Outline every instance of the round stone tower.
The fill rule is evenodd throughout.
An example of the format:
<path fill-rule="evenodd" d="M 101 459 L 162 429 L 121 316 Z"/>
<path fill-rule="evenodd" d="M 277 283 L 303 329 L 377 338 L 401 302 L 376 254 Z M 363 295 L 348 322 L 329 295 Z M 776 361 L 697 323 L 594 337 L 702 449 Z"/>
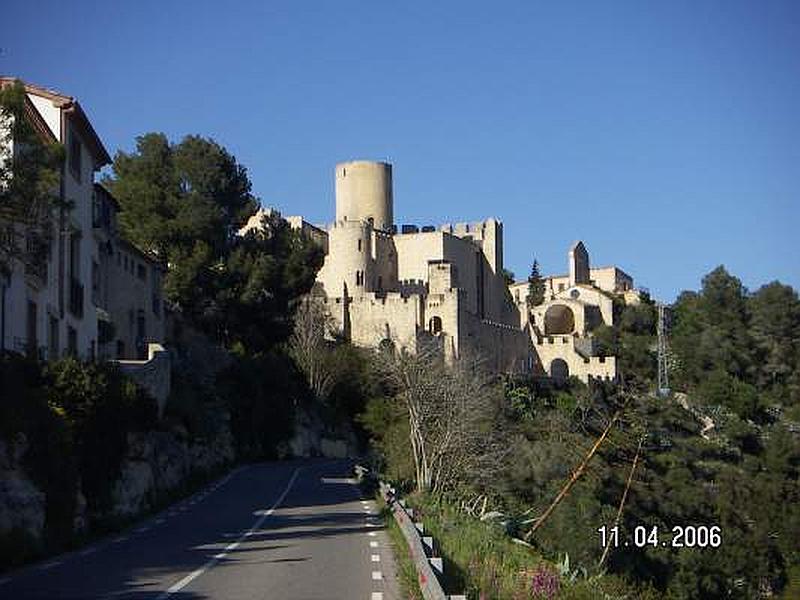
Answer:
<path fill-rule="evenodd" d="M 353 161 L 337 164 L 335 173 L 336 221 L 371 221 L 374 228 L 385 231 L 390 231 L 393 223 L 392 167 L 390 163 L 366 161 Z"/>

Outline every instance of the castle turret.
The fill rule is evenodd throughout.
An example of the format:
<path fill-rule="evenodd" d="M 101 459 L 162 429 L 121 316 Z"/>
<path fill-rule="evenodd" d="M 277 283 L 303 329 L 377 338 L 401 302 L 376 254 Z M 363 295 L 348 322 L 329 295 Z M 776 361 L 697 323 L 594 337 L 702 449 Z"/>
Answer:
<path fill-rule="evenodd" d="M 568 254 L 569 270 L 569 285 L 573 286 L 577 284 L 590 284 L 590 276 L 589 255 L 582 241 L 576 241 L 571 247 Z"/>
<path fill-rule="evenodd" d="M 343 295 L 343 284 L 347 289 L 347 295 L 352 297 L 359 296 L 368 291 L 372 291 L 373 268 L 371 241 L 372 228 L 369 224 L 361 221 L 349 220 L 335 223 L 329 231 L 329 252 L 328 257 L 336 257 L 336 262 L 331 261 L 326 257 L 325 265 L 318 275 L 318 279 L 322 281 L 326 291 L 330 295 L 336 296 Z"/>
<path fill-rule="evenodd" d="M 375 229 L 391 231 L 393 220 L 392 165 L 384 162 L 353 161 L 337 164 L 335 173 L 336 221 L 371 221 Z"/>

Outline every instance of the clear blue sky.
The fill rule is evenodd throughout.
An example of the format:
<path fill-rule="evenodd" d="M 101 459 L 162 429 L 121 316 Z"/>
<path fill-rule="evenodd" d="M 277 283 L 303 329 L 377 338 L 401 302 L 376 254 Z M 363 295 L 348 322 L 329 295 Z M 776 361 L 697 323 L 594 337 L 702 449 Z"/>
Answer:
<path fill-rule="evenodd" d="M 333 216 L 333 164 L 357 158 L 390 160 L 395 168 L 395 213 L 397 222 L 425 224 L 499 217 L 505 224 L 506 265 L 522 278 L 535 254 L 546 272 L 564 272 L 568 245 L 583 238 L 596 265 L 618 264 L 659 297 L 670 301 L 681 289 L 696 289 L 703 274 L 722 262 L 751 289 L 776 278 L 800 288 L 800 18 L 800 2 L 679 1 L 655 2 L 248 2 L 40 2 L 5 0 L 0 28 L 0 71 L 79 97 L 111 153 L 132 149 L 136 135 L 161 130 L 175 140 L 192 132 L 215 138 L 248 167 L 256 194 L 268 205 L 324 223 Z"/>

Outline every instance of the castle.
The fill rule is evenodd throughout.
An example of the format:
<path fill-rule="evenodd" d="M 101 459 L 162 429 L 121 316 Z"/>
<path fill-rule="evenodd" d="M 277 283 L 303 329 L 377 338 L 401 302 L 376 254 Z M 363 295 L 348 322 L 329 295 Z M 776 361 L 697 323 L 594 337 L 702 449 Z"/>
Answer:
<path fill-rule="evenodd" d="M 448 361 L 467 353 L 478 354 L 492 371 L 547 374 L 560 379 L 574 374 L 585 381 L 591 378 L 614 379 L 617 375 L 615 358 L 596 356 L 590 334 L 599 324 L 614 324 L 613 297 L 628 292 L 634 294 L 632 278 L 617 268 L 590 269 L 588 253 L 580 241 L 570 249 L 570 275 L 546 278 L 546 302 L 533 308 L 527 304 L 527 282 L 507 284 L 503 266 L 503 224 L 496 219 L 436 226 L 394 225 L 392 165 L 382 162 L 355 161 L 338 164 L 335 170 L 335 220 L 329 227 L 316 227 L 300 217 L 287 217 L 289 223 L 320 243 L 327 253 L 313 292 L 325 304 L 336 329 L 356 346 L 377 347 L 388 342 L 397 349 L 414 352 L 424 343 L 438 346 Z M 248 227 L 257 226 L 261 215 L 255 215 Z"/>

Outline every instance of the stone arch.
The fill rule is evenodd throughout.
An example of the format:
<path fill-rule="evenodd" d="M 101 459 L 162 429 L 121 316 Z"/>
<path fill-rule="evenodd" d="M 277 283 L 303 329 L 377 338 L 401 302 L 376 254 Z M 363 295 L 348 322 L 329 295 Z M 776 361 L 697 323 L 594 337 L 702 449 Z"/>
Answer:
<path fill-rule="evenodd" d="M 568 306 L 561 304 L 556 304 L 549 307 L 546 311 L 544 317 L 544 321 L 545 335 L 554 335 L 571 334 L 575 329 L 575 317 L 572 309 Z"/>
<path fill-rule="evenodd" d="M 442 324 L 442 320 L 440 316 L 433 316 L 429 321 L 429 332 L 434 335 L 442 332 L 443 325 Z"/>
<path fill-rule="evenodd" d="M 565 360 L 557 358 L 550 363 L 550 376 L 557 381 L 564 382 L 569 378 L 569 367 Z"/>

